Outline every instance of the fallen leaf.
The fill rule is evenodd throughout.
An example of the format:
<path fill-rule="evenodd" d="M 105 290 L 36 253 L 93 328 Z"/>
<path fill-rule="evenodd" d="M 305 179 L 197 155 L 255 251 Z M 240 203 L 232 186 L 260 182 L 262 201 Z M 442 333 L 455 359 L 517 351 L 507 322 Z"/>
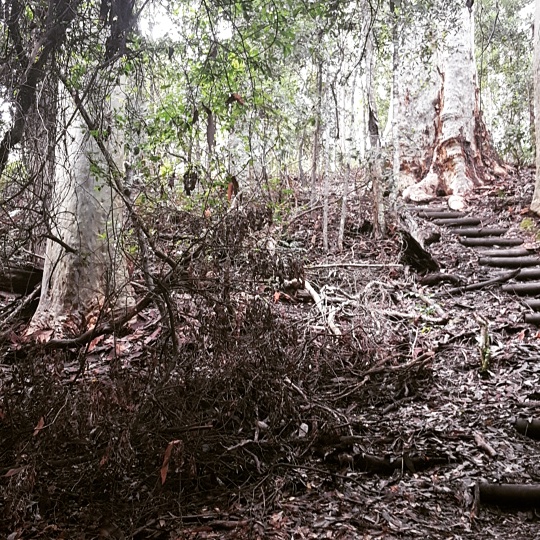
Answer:
<path fill-rule="evenodd" d="M 39 433 L 43 428 L 45 424 L 43 415 L 39 420 L 35 428 L 34 429 L 33 435 L 34 437 L 38 435 Z"/>
<path fill-rule="evenodd" d="M 8 471 L 4 476 L 4 477 L 8 478 L 14 476 L 19 473 L 25 468 L 23 467 L 16 467 L 18 468 L 13 468 L 9 470 Z"/>
<path fill-rule="evenodd" d="M 165 482 L 167 477 L 172 451 L 175 446 L 183 444 L 181 440 L 174 440 L 169 442 L 164 454 L 163 462 L 160 471 L 160 475 L 162 486 Z"/>

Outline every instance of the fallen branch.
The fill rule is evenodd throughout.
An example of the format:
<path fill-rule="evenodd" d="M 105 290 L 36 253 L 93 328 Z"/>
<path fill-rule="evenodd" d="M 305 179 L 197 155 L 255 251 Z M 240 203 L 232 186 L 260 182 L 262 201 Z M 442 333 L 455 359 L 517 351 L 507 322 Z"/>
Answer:
<path fill-rule="evenodd" d="M 323 300 L 319 294 L 315 290 L 307 280 L 304 280 L 304 286 L 305 290 L 310 294 L 314 301 L 327 326 L 334 335 L 338 336 L 342 336 L 341 330 L 335 325 L 334 320 L 334 315 L 332 312 L 327 316 L 326 310 L 324 308 L 323 304 Z"/>
<path fill-rule="evenodd" d="M 468 291 L 478 290 L 491 285 L 503 283 L 513 278 L 519 274 L 520 269 L 507 272 L 489 280 L 484 281 L 460 287 L 456 287 L 448 290 L 437 293 L 435 296 L 441 296 L 451 294 L 459 294 Z"/>
<path fill-rule="evenodd" d="M 374 310 L 376 312 L 386 316 L 386 317 L 393 318 L 409 320 L 418 321 L 431 324 L 443 325 L 447 323 L 449 319 L 447 315 L 440 317 L 430 317 L 430 316 L 421 314 L 400 312 L 395 310 Z"/>
<path fill-rule="evenodd" d="M 489 456 L 493 458 L 497 456 L 497 452 L 484 438 L 480 433 L 476 432 L 474 434 L 474 439 L 477 446 L 486 452 Z"/>
<path fill-rule="evenodd" d="M 441 320 L 448 320 L 448 316 L 439 304 L 438 304 L 433 300 L 425 295 L 417 292 L 416 295 L 419 298 L 430 307 L 434 309 L 437 313 L 439 316 Z"/>
<path fill-rule="evenodd" d="M 330 264 L 308 265 L 303 268 L 311 270 L 315 269 L 334 268 L 340 267 L 363 268 L 375 268 L 396 267 L 400 268 L 404 265 L 397 263 L 328 263 Z"/>

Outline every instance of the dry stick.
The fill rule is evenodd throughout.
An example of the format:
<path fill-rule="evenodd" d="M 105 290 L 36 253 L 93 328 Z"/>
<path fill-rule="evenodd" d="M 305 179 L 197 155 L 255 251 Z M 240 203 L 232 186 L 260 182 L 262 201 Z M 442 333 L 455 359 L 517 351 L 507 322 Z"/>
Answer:
<path fill-rule="evenodd" d="M 491 457 L 495 457 L 497 456 L 497 452 L 484 438 L 479 432 L 475 432 L 474 435 L 474 440 L 478 447 L 482 449 Z"/>
<path fill-rule="evenodd" d="M 479 314 L 475 312 L 474 316 L 480 326 L 479 346 L 481 365 L 481 372 L 485 372 L 489 369 L 489 365 L 491 353 L 490 346 L 489 327 L 489 323 L 486 318 Z"/>
<path fill-rule="evenodd" d="M 329 198 L 329 147 L 328 136 L 325 143 L 324 161 L 323 176 L 323 247 L 326 253 L 329 251 L 328 231 Z"/>
<path fill-rule="evenodd" d="M 335 268 L 339 267 L 364 268 L 382 268 L 391 267 L 402 268 L 403 266 L 402 264 L 392 263 L 328 263 L 330 264 L 309 265 L 304 267 L 305 269 L 310 270 L 316 269 Z"/>
<path fill-rule="evenodd" d="M 322 298 L 315 290 L 307 280 L 304 280 L 304 286 L 305 290 L 309 293 L 315 302 L 316 306 L 321 314 L 331 332 L 337 336 L 341 336 L 342 334 L 340 329 L 334 324 L 333 319 L 333 315 L 327 317 L 326 312 L 322 303 Z"/>
<path fill-rule="evenodd" d="M 293 217 L 289 220 L 288 225 L 291 225 L 293 221 L 294 221 L 305 215 L 317 210 L 320 210 L 324 206 L 319 204 L 319 205 L 314 206 L 306 210 L 301 212 Z"/>
<path fill-rule="evenodd" d="M 420 299 L 435 310 L 441 319 L 448 319 L 448 317 L 444 310 L 441 307 L 441 306 L 425 295 L 419 292 L 415 293 Z"/>
<path fill-rule="evenodd" d="M 393 372 L 405 370 L 409 368 L 424 364 L 431 360 L 434 356 L 431 351 L 423 354 L 405 364 L 394 366 L 389 366 L 386 364 L 387 360 L 385 359 L 382 360 L 374 366 L 366 371 L 362 374 L 364 378 L 351 389 L 348 389 L 339 394 L 332 396 L 333 400 L 339 400 L 344 398 L 355 392 L 365 385 L 369 379 L 370 375 L 386 372 Z"/>
<path fill-rule="evenodd" d="M 507 272 L 489 280 L 484 281 L 472 284 L 466 286 L 453 288 L 443 292 L 438 293 L 435 295 L 436 297 L 443 296 L 449 294 L 455 294 L 464 292 L 469 291 L 477 290 L 490 285 L 503 283 L 515 277 L 519 274 L 520 269 Z"/>
<path fill-rule="evenodd" d="M 338 236 L 337 247 L 339 251 L 343 251 L 343 241 L 345 225 L 347 213 L 347 199 L 349 186 L 350 168 L 350 164 L 348 164 L 345 172 L 343 188 L 343 196 L 342 200 L 340 222 Z"/>
<path fill-rule="evenodd" d="M 448 322 L 448 316 L 446 315 L 443 317 L 431 317 L 426 315 L 414 313 L 408 313 L 402 312 L 395 310 L 372 310 L 375 312 L 379 313 L 388 317 L 392 317 L 401 319 L 412 320 L 419 320 L 426 323 L 433 324 L 440 324 L 442 325 Z"/>
<path fill-rule="evenodd" d="M 1 321 L 0 326 L 4 327 L 20 314 L 36 297 L 38 297 L 41 291 L 41 286 L 37 286 L 29 295 L 25 297 L 23 301 L 8 315 Z M 8 330 L 0 335 L 0 341 L 4 339 L 8 335 L 10 331 Z"/>

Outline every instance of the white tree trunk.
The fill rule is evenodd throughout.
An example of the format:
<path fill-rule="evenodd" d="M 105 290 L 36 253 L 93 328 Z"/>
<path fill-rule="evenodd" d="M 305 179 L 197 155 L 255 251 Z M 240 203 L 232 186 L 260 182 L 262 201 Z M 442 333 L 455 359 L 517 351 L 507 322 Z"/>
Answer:
<path fill-rule="evenodd" d="M 40 302 L 29 328 L 28 335 L 38 331 L 39 335 L 59 337 L 84 331 L 96 324 L 98 318 L 123 313 L 133 302 L 127 269 L 121 246 L 120 230 L 124 217 L 124 209 L 121 199 L 112 188 L 112 173 L 108 168 L 106 160 L 81 116 L 76 112 L 57 153 L 56 177 L 51 209 L 51 238 L 47 243 L 44 273 Z M 123 139 L 121 131 L 115 125 L 114 115 L 122 106 L 120 89 L 116 87 L 111 98 L 100 101 L 105 112 L 100 124 L 110 131 L 104 144 L 121 172 L 124 166 Z M 73 107 L 68 106 L 64 114 L 67 119 L 73 114 Z M 45 329 L 47 334 L 40 333 Z"/>
<path fill-rule="evenodd" d="M 534 89 L 535 111 L 535 127 L 536 149 L 536 177 L 535 188 L 530 208 L 534 212 L 540 215 L 540 0 L 536 0 L 535 8 L 534 55 L 534 65 L 533 69 Z"/>
<path fill-rule="evenodd" d="M 460 9 L 455 22 L 448 29 L 446 38 L 441 50 L 434 56 L 432 66 L 420 65 L 411 47 L 421 47 L 423 36 L 416 36 L 417 41 L 408 47 L 402 72 L 399 129 L 400 134 L 401 168 L 400 177 L 404 198 L 416 201 L 428 200 L 438 195 L 453 195 L 458 204 L 462 204 L 462 197 L 488 178 L 484 165 L 497 163 L 497 159 L 493 152 L 481 118 L 478 101 L 477 75 L 474 54 L 474 21 L 472 11 L 465 6 Z M 487 139 L 488 143 L 478 148 L 477 141 L 482 138 Z"/>

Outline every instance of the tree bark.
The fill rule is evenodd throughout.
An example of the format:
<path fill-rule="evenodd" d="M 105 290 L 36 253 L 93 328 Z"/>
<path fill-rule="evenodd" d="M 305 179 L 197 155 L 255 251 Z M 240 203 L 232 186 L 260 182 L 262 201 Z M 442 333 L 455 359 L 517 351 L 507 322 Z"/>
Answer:
<path fill-rule="evenodd" d="M 65 108 L 67 118 L 74 114 L 74 121 L 67 128 L 59 149 L 55 175 L 55 185 L 52 199 L 50 228 L 53 233 L 47 243 L 41 299 L 27 333 L 33 334 L 43 329 L 53 330 L 56 338 L 89 330 L 105 312 L 118 316 L 134 303 L 120 239 L 120 230 L 124 217 L 122 200 L 112 186 L 112 177 L 124 168 L 123 137 L 114 117 L 123 106 L 121 90 L 118 86 L 109 91 L 111 97 L 107 98 L 107 91 L 95 80 L 88 111 L 100 120 L 94 124 L 108 130 L 96 132 L 94 125 L 89 127 L 79 112 L 73 113 L 73 106 Z M 102 138 L 102 147 L 110 154 L 105 157 L 96 138 Z M 111 171 L 110 157 L 118 170 Z M 64 100 L 71 99 L 65 94 Z"/>
<path fill-rule="evenodd" d="M 384 236 L 386 229 L 385 212 L 383 200 L 381 144 L 379 130 L 378 113 L 375 92 L 376 91 L 375 84 L 376 60 L 374 52 L 374 39 L 371 35 L 368 39 L 366 50 L 366 63 L 368 72 L 367 77 L 367 98 L 368 132 L 370 145 L 369 160 L 369 170 L 372 184 L 373 202 L 373 216 L 374 233 L 376 238 L 380 238 Z"/>
<path fill-rule="evenodd" d="M 536 175 L 535 188 L 530 208 L 536 214 L 540 215 L 540 130 L 540 44 L 540 0 L 536 0 L 535 7 L 534 42 L 534 61 L 533 70 L 534 90 L 535 110 L 536 108 L 535 121 L 536 160 Z"/>
<path fill-rule="evenodd" d="M 401 93 L 401 123 L 416 127 L 411 141 L 401 141 L 403 148 L 409 146 L 408 151 L 404 151 L 401 166 L 401 181 L 408 185 L 403 192 L 404 198 L 416 201 L 429 200 L 439 195 L 454 195 L 448 205 L 457 209 L 464 204 L 463 197 L 473 189 L 491 178 L 490 171 L 494 170 L 496 174 L 504 172 L 491 144 L 491 139 L 483 123 L 479 106 L 477 79 L 474 51 L 474 21 L 472 10 L 463 5 L 453 26 L 447 29 L 447 36 L 438 56 L 437 69 L 427 70 L 428 84 L 424 84 L 424 89 L 418 89 L 419 82 L 412 83 L 417 85 L 417 93 L 414 97 L 407 86 Z M 411 150 L 410 145 L 419 143 L 419 149 Z"/>
<path fill-rule="evenodd" d="M 322 106 L 323 90 L 323 64 L 321 60 L 319 60 L 317 70 L 317 104 L 315 126 L 315 130 L 313 136 L 313 151 L 311 177 L 311 203 L 314 204 L 317 199 L 317 176 L 321 142 L 321 130 L 322 132 L 321 123 Z"/>

